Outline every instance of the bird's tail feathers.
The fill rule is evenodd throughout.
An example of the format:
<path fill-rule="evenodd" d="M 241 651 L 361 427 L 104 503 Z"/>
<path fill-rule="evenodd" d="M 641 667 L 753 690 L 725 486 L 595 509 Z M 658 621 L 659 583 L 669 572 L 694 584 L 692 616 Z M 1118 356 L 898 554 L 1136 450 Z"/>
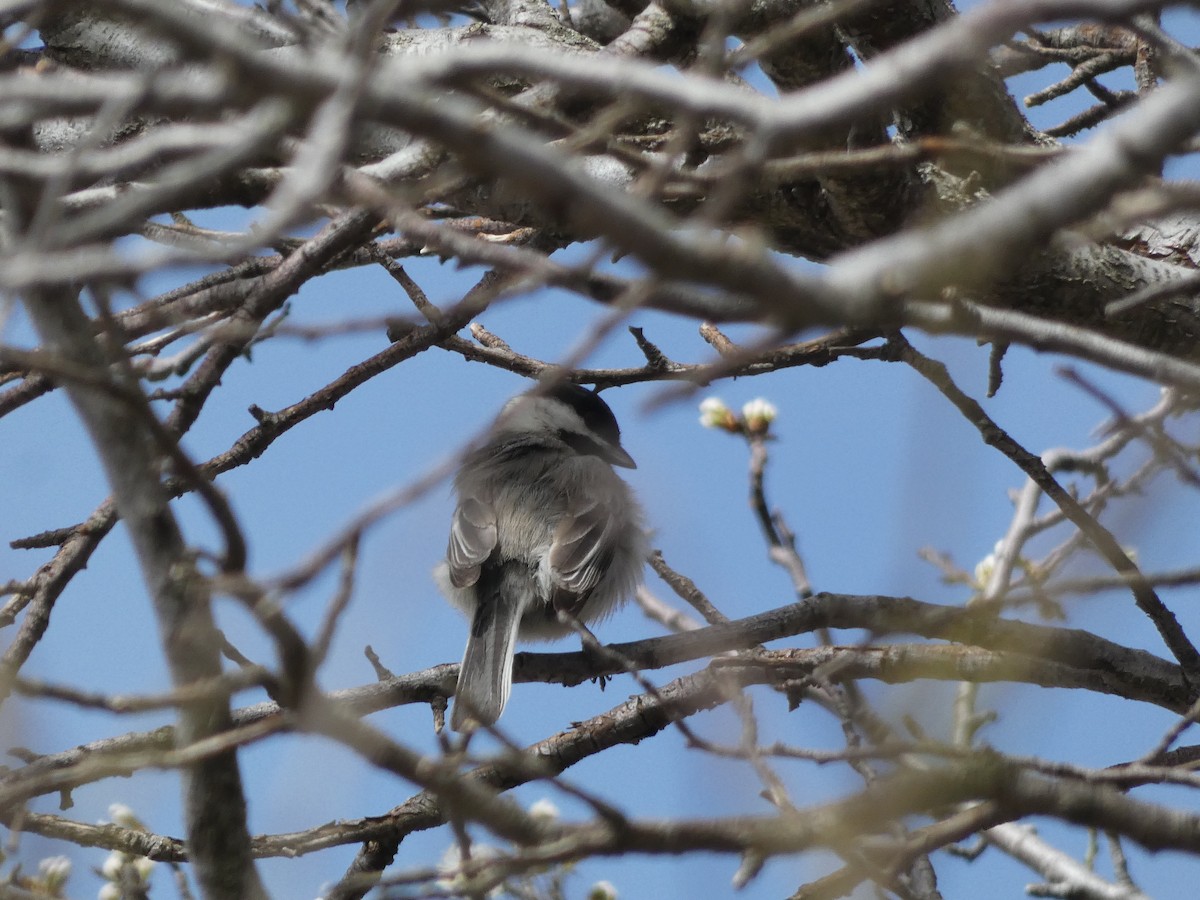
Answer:
<path fill-rule="evenodd" d="M 504 588 L 504 573 L 502 569 L 494 578 L 482 577 L 476 586 L 480 600 L 475 610 L 468 640 L 461 665 L 450 723 L 450 728 L 460 732 L 494 724 L 501 714 L 511 692 L 513 663 L 516 635 L 524 609 L 514 590 Z"/>

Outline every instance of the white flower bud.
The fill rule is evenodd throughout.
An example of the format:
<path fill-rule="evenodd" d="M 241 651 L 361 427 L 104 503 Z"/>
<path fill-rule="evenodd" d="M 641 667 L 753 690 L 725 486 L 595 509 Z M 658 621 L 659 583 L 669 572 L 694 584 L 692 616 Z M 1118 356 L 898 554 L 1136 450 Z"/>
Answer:
<path fill-rule="evenodd" d="M 108 811 L 110 820 L 115 824 L 128 828 L 140 830 L 144 830 L 144 827 L 130 807 L 121 803 L 114 803 L 109 806 Z"/>
<path fill-rule="evenodd" d="M 118 881 L 121 871 L 128 862 L 128 858 L 126 854 L 120 851 L 113 851 L 106 858 L 101 867 L 101 874 L 110 881 Z"/>
<path fill-rule="evenodd" d="M 987 587 L 995 568 L 997 559 L 995 553 L 990 553 L 976 564 L 974 571 L 974 577 L 975 587 L 981 590 Z"/>
<path fill-rule="evenodd" d="M 701 402 L 699 407 L 701 414 L 699 421 L 703 427 L 712 428 L 718 428 L 731 431 L 737 430 L 737 422 L 732 412 L 720 398 L 714 397 L 708 397 Z"/>
<path fill-rule="evenodd" d="M 42 859 L 39 863 L 39 870 L 43 875 L 47 874 L 70 873 L 72 866 L 70 859 L 65 856 L 59 855 Z"/>
<path fill-rule="evenodd" d="M 747 402 L 742 409 L 742 414 L 747 430 L 754 434 L 765 433 L 773 421 L 777 418 L 778 412 L 775 406 L 764 398 L 756 398 Z"/>
<path fill-rule="evenodd" d="M 64 856 L 59 855 L 42 859 L 39 863 L 39 870 L 46 889 L 53 893 L 63 886 L 69 877 L 72 867 L 70 859 Z"/>
<path fill-rule="evenodd" d="M 560 812 L 558 808 L 552 801 L 547 798 L 541 798 L 530 806 L 529 812 L 530 816 L 542 822 L 552 822 L 557 820 L 560 816 Z"/>
<path fill-rule="evenodd" d="M 156 865 L 155 861 L 146 857 L 136 857 L 133 861 L 132 865 L 143 884 L 148 883 L 151 874 Z"/>

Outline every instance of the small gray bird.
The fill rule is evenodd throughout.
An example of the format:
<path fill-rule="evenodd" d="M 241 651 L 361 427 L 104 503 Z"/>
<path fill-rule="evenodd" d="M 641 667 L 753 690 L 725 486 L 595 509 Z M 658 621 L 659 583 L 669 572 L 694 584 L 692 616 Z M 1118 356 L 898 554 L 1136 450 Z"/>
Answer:
<path fill-rule="evenodd" d="M 471 618 L 471 628 L 461 666 L 450 726 L 460 732 L 496 722 L 510 695 L 515 639 L 548 639 L 570 634 L 571 627 L 560 622 L 556 613 L 563 610 L 585 624 L 605 617 L 633 593 L 642 576 L 648 546 L 640 507 L 629 487 L 611 467 L 637 468 L 621 445 L 619 427 L 610 409 L 596 393 L 575 385 L 565 385 L 517 396 L 505 405 L 485 444 L 467 457 L 454 480 L 458 503 L 451 526 L 446 560 L 435 569 L 434 577 L 446 597 Z"/>

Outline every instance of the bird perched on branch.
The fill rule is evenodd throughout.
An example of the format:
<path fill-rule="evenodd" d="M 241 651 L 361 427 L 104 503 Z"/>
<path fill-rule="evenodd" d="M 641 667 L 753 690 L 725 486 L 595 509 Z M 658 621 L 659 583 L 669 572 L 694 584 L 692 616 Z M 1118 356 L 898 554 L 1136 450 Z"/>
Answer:
<path fill-rule="evenodd" d="M 632 594 L 641 579 L 647 550 L 642 511 L 629 486 L 615 473 L 613 466 L 637 468 L 621 444 L 618 423 L 606 403 L 594 392 L 569 383 L 520 395 L 507 402 L 484 444 L 467 456 L 454 481 L 458 502 L 452 521 L 446 560 L 435 569 L 435 580 L 448 599 L 472 619 L 460 671 L 450 725 L 459 732 L 496 722 L 510 696 L 515 639 L 548 639 L 572 633 L 560 612 L 585 624 L 605 617 Z"/>

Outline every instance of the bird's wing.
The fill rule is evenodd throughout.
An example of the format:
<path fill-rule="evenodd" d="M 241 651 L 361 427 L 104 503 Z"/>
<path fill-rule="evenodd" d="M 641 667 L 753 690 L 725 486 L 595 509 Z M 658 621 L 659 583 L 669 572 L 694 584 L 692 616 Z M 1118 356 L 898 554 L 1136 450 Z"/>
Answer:
<path fill-rule="evenodd" d="M 451 584 L 458 589 L 475 584 L 479 578 L 481 564 L 489 558 L 497 543 L 497 529 L 495 511 L 491 506 L 475 497 L 468 496 L 461 500 L 453 517 L 447 552 L 447 560 Z"/>
<path fill-rule="evenodd" d="M 574 612 L 596 587 L 612 561 L 612 541 L 609 534 L 614 526 L 613 519 L 606 508 L 593 498 L 587 498 L 557 525 L 549 552 L 549 562 L 556 586 L 555 607 Z"/>

